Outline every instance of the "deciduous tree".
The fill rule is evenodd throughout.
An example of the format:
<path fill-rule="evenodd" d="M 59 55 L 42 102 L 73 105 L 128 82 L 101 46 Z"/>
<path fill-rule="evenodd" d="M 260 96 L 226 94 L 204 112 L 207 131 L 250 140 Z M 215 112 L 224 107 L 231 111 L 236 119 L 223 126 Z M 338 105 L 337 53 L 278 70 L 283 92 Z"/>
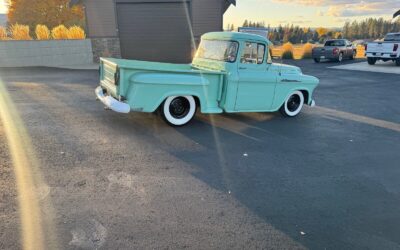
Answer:
<path fill-rule="evenodd" d="M 76 5 L 70 8 L 69 0 L 8 0 L 9 8 L 8 17 L 9 23 L 13 24 L 16 23 L 22 24 L 30 26 L 32 31 L 39 23 L 47 26 L 51 29 L 56 26 L 63 24 L 67 26 L 77 25 L 84 26 L 84 11 L 82 5 Z"/>

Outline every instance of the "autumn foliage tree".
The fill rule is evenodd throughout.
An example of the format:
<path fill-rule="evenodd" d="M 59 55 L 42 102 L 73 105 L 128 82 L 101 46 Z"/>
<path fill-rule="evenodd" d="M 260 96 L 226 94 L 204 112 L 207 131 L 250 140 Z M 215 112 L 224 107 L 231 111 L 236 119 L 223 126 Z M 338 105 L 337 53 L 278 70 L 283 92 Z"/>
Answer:
<path fill-rule="evenodd" d="M 79 26 L 84 27 L 85 19 L 84 11 L 82 5 L 76 5 L 70 8 L 69 0 L 8 0 L 9 9 L 8 16 L 9 23 L 14 24 L 16 23 L 30 26 L 33 31 L 38 24 L 45 25 L 51 29 L 61 24 L 68 26 L 78 25 Z"/>

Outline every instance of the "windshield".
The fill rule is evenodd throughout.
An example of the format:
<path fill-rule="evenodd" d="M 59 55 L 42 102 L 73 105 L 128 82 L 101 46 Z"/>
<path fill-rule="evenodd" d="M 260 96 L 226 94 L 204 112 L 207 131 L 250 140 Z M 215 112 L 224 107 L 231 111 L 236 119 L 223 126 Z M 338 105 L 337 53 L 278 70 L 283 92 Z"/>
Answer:
<path fill-rule="evenodd" d="M 210 40 L 202 40 L 199 46 L 198 50 L 196 54 L 196 58 L 199 58 L 219 61 L 228 62 L 235 62 L 237 57 L 238 49 L 239 46 L 237 42 L 232 41 Z"/>
<path fill-rule="evenodd" d="M 400 33 L 398 34 L 389 34 L 385 37 L 384 41 L 400 41 Z"/>
<path fill-rule="evenodd" d="M 325 44 L 325 46 L 345 46 L 345 42 L 341 40 L 335 40 L 333 41 L 327 41 Z"/>

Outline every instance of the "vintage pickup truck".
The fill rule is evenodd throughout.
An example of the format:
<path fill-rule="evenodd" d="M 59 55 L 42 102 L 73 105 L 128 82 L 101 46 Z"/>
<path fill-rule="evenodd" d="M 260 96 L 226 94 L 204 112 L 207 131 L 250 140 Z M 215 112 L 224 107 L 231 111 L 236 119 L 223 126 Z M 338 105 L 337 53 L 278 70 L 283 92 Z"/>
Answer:
<path fill-rule="evenodd" d="M 293 117 L 299 114 L 304 104 L 314 106 L 313 92 L 319 83 L 318 79 L 312 76 L 304 75 L 298 67 L 272 63 L 271 56 L 269 50 L 270 43 L 267 39 L 257 35 L 232 32 L 214 32 L 204 34 L 192 64 L 176 64 L 105 58 L 101 58 L 100 69 L 100 86 L 95 90 L 98 100 L 102 101 L 107 108 L 120 113 L 139 112 L 152 112 L 159 111 L 167 123 L 173 126 L 183 126 L 192 120 L 198 107 L 204 113 L 208 114 L 242 112 L 273 112 L 280 110 L 284 116 Z"/>

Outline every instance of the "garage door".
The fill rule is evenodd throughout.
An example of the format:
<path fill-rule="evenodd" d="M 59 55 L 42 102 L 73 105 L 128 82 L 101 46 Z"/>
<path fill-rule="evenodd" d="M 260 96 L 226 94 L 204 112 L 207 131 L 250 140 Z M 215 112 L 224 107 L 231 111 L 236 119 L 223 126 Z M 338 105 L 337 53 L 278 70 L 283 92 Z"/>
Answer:
<path fill-rule="evenodd" d="M 190 26 L 185 8 L 186 5 L 182 3 L 167 3 L 117 3 L 117 15 L 122 57 L 130 59 L 179 63 L 187 63 L 191 61 L 191 37 Z"/>

